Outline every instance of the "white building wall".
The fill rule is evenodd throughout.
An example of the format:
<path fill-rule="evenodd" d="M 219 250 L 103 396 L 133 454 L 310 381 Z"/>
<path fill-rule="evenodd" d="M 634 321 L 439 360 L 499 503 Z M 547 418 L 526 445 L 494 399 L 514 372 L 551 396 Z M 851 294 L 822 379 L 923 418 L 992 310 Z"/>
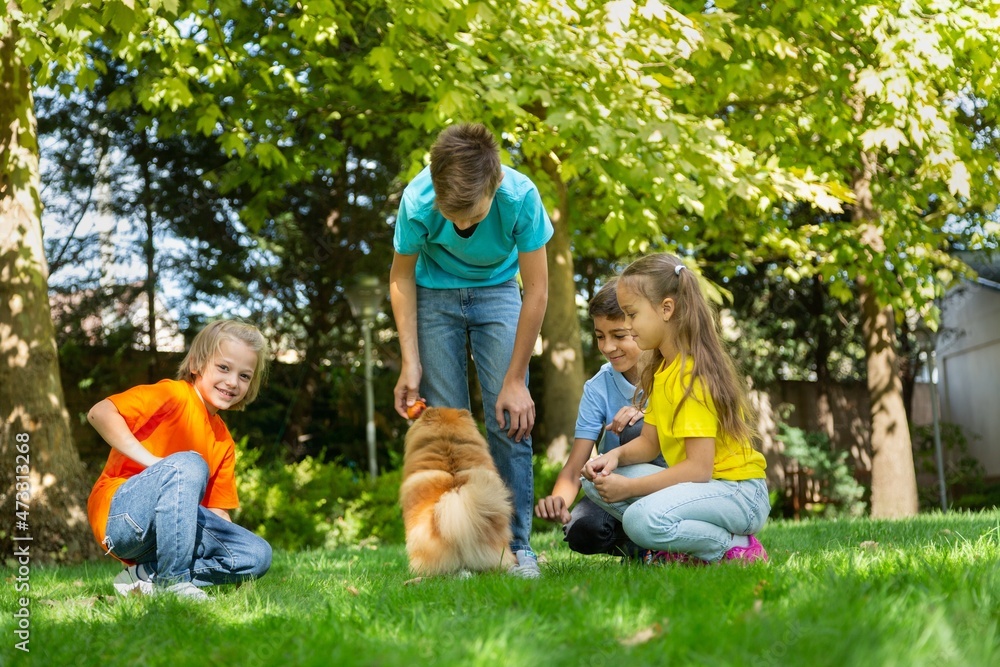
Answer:
<path fill-rule="evenodd" d="M 961 425 L 970 441 L 970 453 L 984 465 L 987 477 L 1000 477 L 1000 290 L 975 284 L 968 284 L 951 292 L 944 300 L 942 310 L 942 328 L 938 336 L 937 358 L 942 419 Z"/>

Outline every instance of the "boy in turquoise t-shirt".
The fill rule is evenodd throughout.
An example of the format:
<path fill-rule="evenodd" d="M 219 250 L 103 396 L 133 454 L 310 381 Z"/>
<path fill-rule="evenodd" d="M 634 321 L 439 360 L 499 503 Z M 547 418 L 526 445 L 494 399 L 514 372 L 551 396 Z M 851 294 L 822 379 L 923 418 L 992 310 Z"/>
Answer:
<path fill-rule="evenodd" d="M 641 353 L 625 324 L 625 315 L 618 306 L 616 294 L 617 278 L 612 278 L 591 299 L 589 307 L 598 347 L 607 362 L 585 385 L 578 412 L 574 442 L 567 461 L 560 472 L 550 495 L 540 499 L 534 511 L 537 517 L 563 523 L 565 540 L 573 551 L 585 554 L 638 555 L 638 550 L 625 535 L 620 522 L 587 497 L 583 497 L 570 512 L 581 488 L 580 471 L 589 459 L 599 440 L 598 453 L 602 454 L 627 442 L 640 433 L 644 424 L 643 412 L 633 404 L 639 375 L 637 366 Z M 664 465 L 662 457 L 652 463 Z"/>
<path fill-rule="evenodd" d="M 525 175 L 500 164 L 499 146 L 491 133 L 481 124 L 462 124 L 445 129 L 432 147 L 430 164 L 404 190 L 395 223 L 393 261 L 390 273 L 390 294 L 401 347 L 401 373 L 393 393 L 396 410 L 402 417 L 420 396 L 431 406 L 471 409 L 466 362 L 470 346 L 481 388 L 489 447 L 500 474 L 513 495 L 512 548 L 519 562 L 511 574 L 532 578 L 541 574 L 529 543 L 533 494 L 531 433 L 535 418 L 535 406 L 527 387 L 528 365 L 547 305 L 547 267 L 545 245 L 554 232 L 536 187 Z M 524 297 L 515 277 L 520 273 Z"/>

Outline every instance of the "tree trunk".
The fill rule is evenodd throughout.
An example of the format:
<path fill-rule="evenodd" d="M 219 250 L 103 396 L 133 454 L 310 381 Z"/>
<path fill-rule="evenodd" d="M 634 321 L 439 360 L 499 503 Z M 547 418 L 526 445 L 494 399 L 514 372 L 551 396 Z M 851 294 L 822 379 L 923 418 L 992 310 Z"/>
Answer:
<path fill-rule="evenodd" d="M 580 327 L 576 304 L 576 288 L 574 278 L 574 265 L 568 221 L 568 198 L 566 186 L 552 161 L 545 159 L 543 166 L 557 190 L 558 204 L 551 216 L 555 232 L 547 247 L 549 293 L 548 306 L 541 330 L 543 383 L 542 406 L 544 414 L 544 436 L 547 441 L 546 454 L 550 461 L 564 462 L 572 445 L 578 409 L 584 381 L 584 371 Z"/>
<path fill-rule="evenodd" d="M 824 318 L 827 298 L 825 288 L 818 276 L 811 279 L 811 300 L 809 304 L 809 313 L 811 318 L 815 340 L 814 359 L 816 378 L 819 427 L 826 433 L 835 449 L 839 449 L 840 444 L 834 416 L 834 407 L 831 400 L 830 391 L 832 384 L 829 368 L 829 358 L 832 346 L 829 333 Z"/>
<path fill-rule="evenodd" d="M 149 339 L 150 360 L 147 369 L 147 380 L 151 385 L 159 380 L 156 374 L 157 335 L 156 324 L 155 294 L 156 286 L 154 233 L 155 229 L 153 208 L 154 204 L 153 183 L 148 160 L 140 159 L 139 163 L 142 175 L 142 204 L 146 235 L 143 247 L 143 253 L 146 269 L 146 277 L 144 287 L 147 303 L 147 328 Z M 140 134 L 141 148 L 140 158 L 144 158 L 150 154 L 146 131 L 142 130 Z"/>
<path fill-rule="evenodd" d="M 43 250 L 37 134 L 29 72 L 15 52 L 20 30 L 8 15 L 6 32 L 0 35 L 0 356 L 0 462 L 0 506 L 9 513 L 0 526 L 0 552 L 9 557 L 15 547 L 28 546 L 31 563 L 53 560 L 80 560 L 99 553 L 87 523 L 86 506 L 89 484 L 71 437 L 58 368 L 58 359 L 47 291 L 48 269 Z M 12 516 L 16 509 L 26 514 Z"/>
<path fill-rule="evenodd" d="M 871 516 L 881 518 L 914 516 L 918 511 L 918 498 L 911 442 L 898 366 L 895 318 L 892 307 L 881 303 L 877 289 L 865 275 L 858 278 L 862 316 L 862 326 L 867 356 L 867 380 L 871 406 L 872 485 Z M 863 169 L 853 184 L 856 201 L 853 208 L 853 219 L 862 231 L 862 246 L 871 253 L 870 264 L 874 272 L 886 271 L 881 255 L 885 252 L 885 242 L 875 214 L 871 192 L 871 186 L 875 169 L 872 157 L 862 155 Z"/>

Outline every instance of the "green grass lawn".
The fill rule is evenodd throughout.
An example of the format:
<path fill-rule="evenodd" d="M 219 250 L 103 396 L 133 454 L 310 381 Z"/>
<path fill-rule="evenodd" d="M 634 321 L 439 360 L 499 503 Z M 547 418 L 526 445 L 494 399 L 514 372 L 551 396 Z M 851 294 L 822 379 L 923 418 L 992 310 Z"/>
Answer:
<path fill-rule="evenodd" d="M 535 536 L 534 545 L 545 560 L 542 580 L 526 581 L 501 575 L 411 580 L 402 546 L 277 554 L 270 574 L 253 585 L 216 590 L 212 603 L 199 605 L 161 598 L 116 598 L 112 592 L 113 562 L 31 570 L 31 655 L 15 651 L 11 610 L 15 608 L 14 576 L 9 569 L 0 597 L 4 611 L 0 664 L 77 665 L 215 665 L 233 667 L 246 665 L 555 666 L 720 665 L 1000 665 L 1000 513 L 929 515 L 897 523 L 862 520 L 770 524 L 760 536 L 773 557 L 769 565 L 703 567 L 621 565 L 616 558 L 572 555 L 555 532 Z"/>

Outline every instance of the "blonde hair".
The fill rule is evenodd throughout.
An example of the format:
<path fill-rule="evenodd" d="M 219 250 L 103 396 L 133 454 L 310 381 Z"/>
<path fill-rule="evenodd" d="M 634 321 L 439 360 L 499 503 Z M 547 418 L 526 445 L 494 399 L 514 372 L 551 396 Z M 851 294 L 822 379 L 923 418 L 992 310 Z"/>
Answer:
<path fill-rule="evenodd" d="M 498 144 L 494 136 L 484 125 L 477 123 L 466 123 L 449 127 L 442 131 L 430 150 L 430 170 L 437 208 L 443 214 L 458 216 L 469 215 L 475 212 L 484 199 L 493 198 L 503 176 Z"/>
<path fill-rule="evenodd" d="M 662 253 L 643 257 L 630 264 L 620 275 L 619 285 L 645 298 L 658 307 L 666 297 L 674 299 L 674 312 L 670 320 L 680 354 L 680 369 L 686 368 L 689 357 L 693 360 L 691 374 L 678 408 L 688 399 L 699 380 L 716 407 L 721 431 L 737 442 L 752 443 L 757 434 L 752 419 L 754 413 L 745 383 L 740 381 L 734 361 L 722 344 L 718 320 L 715 311 L 702 293 L 698 277 L 674 255 Z M 650 396 L 655 375 L 664 361 L 662 353 L 656 348 L 641 371 L 640 384 L 645 396 Z"/>
<path fill-rule="evenodd" d="M 257 397 L 262 383 L 268 373 L 268 343 L 257 327 L 237 320 L 218 320 L 209 324 L 196 335 L 188 351 L 179 366 L 176 378 L 193 384 L 197 374 L 201 373 L 212 359 L 220 352 L 221 343 L 226 340 L 243 343 L 256 352 L 257 360 L 247 391 L 243 398 L 229 409 L 241 411 Z"/>

